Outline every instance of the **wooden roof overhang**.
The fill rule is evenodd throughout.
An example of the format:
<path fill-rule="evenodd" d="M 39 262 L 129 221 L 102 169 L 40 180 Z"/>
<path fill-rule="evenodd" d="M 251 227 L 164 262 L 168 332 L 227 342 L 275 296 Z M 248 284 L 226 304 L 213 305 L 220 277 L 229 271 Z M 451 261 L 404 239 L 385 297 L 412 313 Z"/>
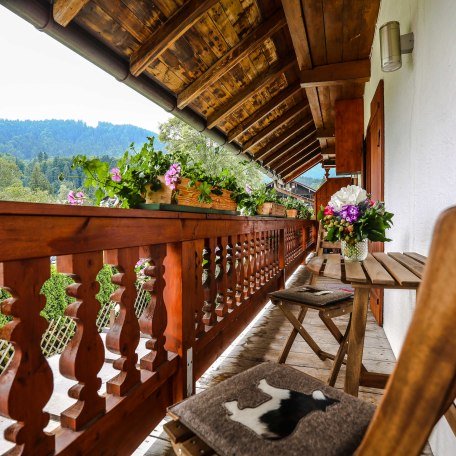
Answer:
<path fill-rule="evenodd" d="M 290 181 L 321 161 L 323 154 L 334 154 L 334 102 L 338 99 L 363 97 L 364 84 L 370 77 L 370 53 L 380 0 L 76 0 L 36 0 L 0 0 L 4 5 L 108 71 L 127 84 L 144 94 L 220 143 L 257 161 L 275 177 Z M 108 48 L 117 65 L 124 61 L 128 72 L 124 76 L 110 61 L 106 51 L 98 62 L 96 48 L 88 52 L 88 46 Z M 48 9 L 50 16 L 45 24 L 43 7 Z"/>

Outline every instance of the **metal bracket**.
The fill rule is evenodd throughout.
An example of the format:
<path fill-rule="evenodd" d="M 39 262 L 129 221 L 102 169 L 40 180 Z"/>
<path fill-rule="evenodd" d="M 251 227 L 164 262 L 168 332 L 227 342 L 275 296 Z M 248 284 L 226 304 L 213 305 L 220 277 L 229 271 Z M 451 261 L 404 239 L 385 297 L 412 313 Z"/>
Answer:
<path fill-rule="evenodd" d="M 400 36 L 400 38 L 401 54 L 405 54 L 412 53 L 414 46 L 414 35 L 412 31 L 411 33 L 405 34 Z"/>
<path fill-rule="evenodd" d="M 187 366 L 186 372 L 187 386 L 187 397 L 188 397 L 194 394 L 193 387 L 193 347 L 192 347 L 187 350 L 186 356 Z"/>

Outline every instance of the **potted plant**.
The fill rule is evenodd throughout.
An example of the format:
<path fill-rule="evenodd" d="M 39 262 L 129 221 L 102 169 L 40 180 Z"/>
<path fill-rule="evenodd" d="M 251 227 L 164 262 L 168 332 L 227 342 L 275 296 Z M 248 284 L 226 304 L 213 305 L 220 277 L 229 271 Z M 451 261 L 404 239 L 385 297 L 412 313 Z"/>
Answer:
<path fill-rule="evenodd" d="M 371 200 L 366 191 L 359 186 L 351 185 L 341 189 L 332 196 L 327 206 L 320 209 L 317 219 L 321 221 L 326 234 L 325 240 L 330 242 L 341 241 L 342 254 L 346 261 L 362 261 L 368 256 L 368 240 L 375 242 L 385 242 L 390 241 L 385 234 L 387 229 L 391 227 L 393 214 L 386 211 L 383 202 Z"/>
<path fill-rule="evenodd" d="M 279 200 L 274 189 L 269 189 L 265 186 L 263 186 L 258 189 L 254 190 L 248 188 L 238 199 L 238 204 L 243 214 L 250 215 L 262 215 L 280 217 L 286 217 L 286 210 L 284 206 L 278 202 Z"/>
<path fill-rule="evenodd" d="M 283 199 L 283 205 L 285 206 L 286 210 L 286 214 L 288 218 L 297 218 L 299 214 L 299 211 L 301 207 L 301 202 L 295 198 L 289 197 Z"/>
<path fill-rule="evenodd" d="M 184 153 L 168 154 L 155 150 L 153 144 L 154 137 L 138 151 L 135 150 L 133 144 L 123 155 L 115 167 L 110 169 L 108 164 L 98 159 L 90 159 L 83 155 L 76 156 L 73 161 L 73 167 L 81 167 L 86 177 L 84 184 L 87 187 L 94 187 L 96 204 L 107 198 L 118 199 L 120 207 L 140 207 L 146 204 L 153 205 L 158 209 L 165 205 L 193 206 L 213 209 L 235 211 L 237 206 L 236 199 L 239 192 L 235 178 L 229 170 L 225 170 L 218 176 L 214 178 L 205 173 L 200 163 L 192 163 Z"/>

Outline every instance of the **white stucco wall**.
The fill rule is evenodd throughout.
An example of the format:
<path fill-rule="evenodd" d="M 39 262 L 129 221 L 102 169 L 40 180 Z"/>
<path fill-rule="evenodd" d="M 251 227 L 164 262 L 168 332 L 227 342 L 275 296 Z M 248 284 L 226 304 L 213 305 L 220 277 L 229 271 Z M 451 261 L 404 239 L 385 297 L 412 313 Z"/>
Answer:
<path fill-rule="evenodd" d="M 388 251 L 415 251 L 427 255 L 433 227 L 440 212 L 447 207 L 456 204 L 456 0 L 382 0 L 381 8 L 377 27 L 391 20 L 399 20 L 402 34 L 413 32 L 415 36 L 415 47 L 412 55 L 403 55 L 403 67 L 396 72 L 382 73 L 380 66 L 380 51 L 378 29 L 375 36 L 372 53 L 372 77 L 365 90 L 365 127 L 370 117 L 370 103 L 380 79 L 384 79 L 385 93 L 385 200 L 387 209 L 394 213 L 394 226 L 388 236 L 394 240 L 386 246 Z M 384 319 L 384 328 L 396 357 L 399 352 L 414 309 L 413 293 L 390 291 L 385 294 Z M 437 456 L 456 455 L 456 438 L 443 418 L 432 435 L 431 446 Z"/>

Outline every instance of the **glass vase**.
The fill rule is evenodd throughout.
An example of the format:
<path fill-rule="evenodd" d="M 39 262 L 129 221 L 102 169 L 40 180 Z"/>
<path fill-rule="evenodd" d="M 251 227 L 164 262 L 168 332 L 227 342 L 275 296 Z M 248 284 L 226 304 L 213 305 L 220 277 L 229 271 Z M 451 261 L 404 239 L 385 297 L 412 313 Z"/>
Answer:
<path fill-rule="evenodd" d="M 341 252 L 345 261 L 349 262 L 362 261 L 366 259 L 368 254 L 368 241 L 369 240 L 365 239 L 361 241 L 354 244 L 350 244 L 344 241 L 341 241 Z"/>

